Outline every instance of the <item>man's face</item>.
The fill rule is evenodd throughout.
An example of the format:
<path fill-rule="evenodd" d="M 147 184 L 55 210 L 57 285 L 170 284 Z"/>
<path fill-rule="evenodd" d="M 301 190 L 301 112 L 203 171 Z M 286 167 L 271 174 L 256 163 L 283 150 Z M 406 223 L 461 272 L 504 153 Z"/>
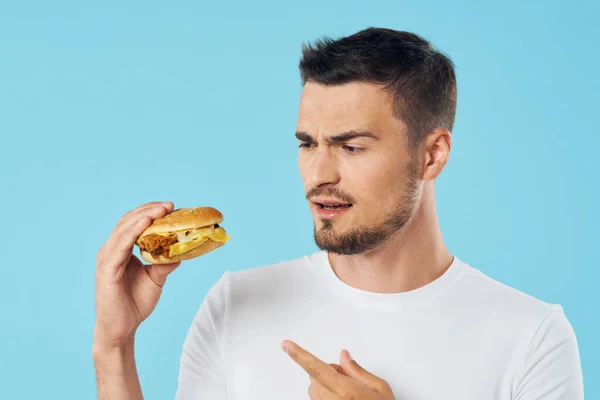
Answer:
<path fill-rule="evenodd" d="M 405 124 L 393 116 L 392 99 L 380 86 L 367 83 L 352 83 L 340 86 L 324 86 L 309 82 L 305 86 L 301 96 L 296 136 L 301 140 L 298 161 L 304 187 L 315 224 L 315 241 L 320 249 L 339 254 L 359 254 L 375 248 L 403 227 L 414 212 L 419 190 L 416 161 L 411 158 L 407 145 Z M 367 132 L 375 137 L 356 135 Z M 328 205 L 323 203 L 336 203 L 341 205 Z"/>

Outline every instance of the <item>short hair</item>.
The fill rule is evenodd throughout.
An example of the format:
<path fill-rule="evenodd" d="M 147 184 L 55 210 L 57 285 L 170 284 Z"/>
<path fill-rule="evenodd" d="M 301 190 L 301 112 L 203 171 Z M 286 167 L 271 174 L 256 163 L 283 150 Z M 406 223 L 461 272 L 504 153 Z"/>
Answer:
<path fill-rule="evenodd" d="M 334 40 L 326 36 L 317 40 L 312 44 L 302 44 L 302 55 L 299 66 L 303 86 L 309 81 L 324 85 L 334 86 L 354 82 L 367 82 L 383 85 L 383 89 L 392 95 L 394 116 L 404 121 L 408 128 L 408 144 L 411 149 L 415 149 L 424 137 L 434 129 L 443 128 L 452 131 L 456 111 L 457 91 L 454 65 L 450 58 L 438 50 L 429 42 L 414 33 L 383 28 L 370 27 L 352 35 Z"/>

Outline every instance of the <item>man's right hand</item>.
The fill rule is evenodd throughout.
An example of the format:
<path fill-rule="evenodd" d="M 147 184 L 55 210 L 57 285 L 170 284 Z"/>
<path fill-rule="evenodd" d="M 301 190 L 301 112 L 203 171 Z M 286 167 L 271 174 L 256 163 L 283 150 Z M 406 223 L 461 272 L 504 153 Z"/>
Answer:
<path fill-rule="evenodd" d="M 132 341 L 138 326 L 154 311 L 162 292 L 162 288 L 169 274 L 180 265 L 180 263 L 145 266 L 133 253 L 133 247 L 137 238 L 153 221 L 173 211 L 174 205 L 170 202 L 152 202 L 139 207 L 125 214 L 118 223 L 107 241 L 97 254 L 96 271 L 96 322 L 94 330 L 94 346 L 106 349 L 119 348 Z"/>

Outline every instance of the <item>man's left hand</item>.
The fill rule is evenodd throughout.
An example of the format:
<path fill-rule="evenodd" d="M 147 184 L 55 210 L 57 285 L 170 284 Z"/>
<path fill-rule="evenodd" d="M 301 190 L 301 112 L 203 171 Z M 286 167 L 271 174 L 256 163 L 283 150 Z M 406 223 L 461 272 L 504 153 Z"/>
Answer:
<path fill-rule="evenodd" d="M 340 355 L 340 364 L 327 364 L 309 352 L 305 350 L 293 342 L 287 340 L 282 343 L 282 348 L 288 347 L 287 354 L 309 374 L 311 384 L 308 390 L 311 400 L 359 399 L 364 400 L 395 400 L 392 390 L 386 381 L 370 373 L 357 364 L 346 350 L 342 351 Z"/>

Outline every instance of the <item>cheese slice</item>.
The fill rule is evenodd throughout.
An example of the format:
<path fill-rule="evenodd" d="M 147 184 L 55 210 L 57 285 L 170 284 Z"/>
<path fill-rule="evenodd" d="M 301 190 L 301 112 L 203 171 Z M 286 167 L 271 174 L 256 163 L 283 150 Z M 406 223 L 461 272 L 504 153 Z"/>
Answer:
<path fill-rule="evenodd" d="M 227 242 L 230 238 L 230 236 L 227 236 L 225 231 L 222 227 L 218 227 L 213 231 L 208 234 L 208 237 L 212 240 L 218 242 Z"/>
<path fill-rule="evenodd" d="M 191 241 L 185 242 L 179 242 L 174 244 L 170 246 L 169 251 L 169 257 L 173 257 L 173 256 L 182 254 L 191 250 L 201 245 L 209 239 L 206 236 L 201 238 L 197 238 Z"/>
<path fill-rule="evenodd" d="M 209 239 L 218 242 L 227 242 L 230 238 L 222 227 L 219 227 L 215 229 L 203 229 L 196 232 L 185 237 L 186 241 L 176 243 L 170 246 L 169 251 L 169 257 L 172 257 L 176 255 L 180 255 L 202 245 Z"/>

